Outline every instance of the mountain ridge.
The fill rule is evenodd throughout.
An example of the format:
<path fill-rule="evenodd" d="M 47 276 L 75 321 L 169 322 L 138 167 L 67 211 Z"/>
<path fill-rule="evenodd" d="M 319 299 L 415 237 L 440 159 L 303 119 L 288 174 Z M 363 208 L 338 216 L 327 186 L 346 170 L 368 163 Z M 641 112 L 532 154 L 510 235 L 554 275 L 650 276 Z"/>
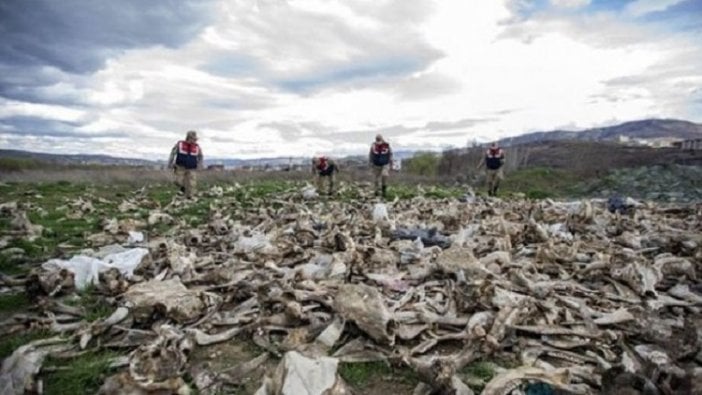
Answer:
<path fill-rule="evenodd" d="M 654 140 L 658 139 L 679 140 L 702 138 L 702 124 L 676 119 L 646 119 L 642 120 L 631 121 L 612 126 L 587 129 L 580 131 L 559 130 L 532 132 L 501 139 L 499 143 L 504 146 L 513 146 L 556 141 L 581 141 L 620 142 L 622 138 L 633 140 Z M 163 159 L 158 161 L 136 158 L 127 158 L 96 154 L 57 154 L 17 150 L 10 150 L 0 149 L 0 157 L 31 159 L 60 164 L 90 164 L 113 165 L 142 166 L 162 166 L 166 163 Z M 221 164 L 227 167 L 257 166 L 284 166 L 291 162 L 295 164 L 305 164 L 309 158 L 297 156 L 287 157 L 265 157 L 249 159 L 215 157 L 206 159 L 206 164 Z M 395 157 L 405 159 L 411 157 L 418 151 L 402 150 L 396 150 Z M 352 160 L 365 160 L 365 154 L 347 156 L 339 159 Z"/>
<path fill-rule="evenodd" d="M 541 142 L 567 140 L 613 142 L 620 141 L 621 137 L 636 140 L 669 139 L 683 140 L 697 138 L 702 138 L 702 125 L 689 121 L 673 119 L 645 119 L 626 122 L 619 124 L 605 127 L 591 128 L 580 131 L 563 130 L 541 131 L 528 133 L 501 139 L 499 143 L 505 146 L 510 146 Z"/>

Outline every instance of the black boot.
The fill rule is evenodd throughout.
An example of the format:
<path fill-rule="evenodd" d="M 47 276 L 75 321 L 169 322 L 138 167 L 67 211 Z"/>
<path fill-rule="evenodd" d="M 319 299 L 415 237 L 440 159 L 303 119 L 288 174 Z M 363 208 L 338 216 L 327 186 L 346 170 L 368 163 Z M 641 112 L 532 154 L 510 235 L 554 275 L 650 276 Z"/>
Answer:
<path fill-rule="evenodd" d="M 387 187 L 388 186 L 384 185 L 382 187 L 382 196 L 384 199 L 387 195 Z"/>

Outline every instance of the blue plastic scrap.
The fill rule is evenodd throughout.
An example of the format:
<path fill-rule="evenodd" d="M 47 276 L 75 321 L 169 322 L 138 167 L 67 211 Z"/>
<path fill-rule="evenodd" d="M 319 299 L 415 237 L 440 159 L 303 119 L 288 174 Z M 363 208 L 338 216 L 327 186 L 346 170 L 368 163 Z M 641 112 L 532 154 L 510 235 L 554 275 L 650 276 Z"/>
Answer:
<path fill-rule="evenodd" d="M 631 204 L 627 203 L 626 199 L 619 196 L 613 196 L 608 199 L 607 204 L 607 208 L 609 212 L 614 213 L 627 214 L 631 212 L 635 207 Z"/>

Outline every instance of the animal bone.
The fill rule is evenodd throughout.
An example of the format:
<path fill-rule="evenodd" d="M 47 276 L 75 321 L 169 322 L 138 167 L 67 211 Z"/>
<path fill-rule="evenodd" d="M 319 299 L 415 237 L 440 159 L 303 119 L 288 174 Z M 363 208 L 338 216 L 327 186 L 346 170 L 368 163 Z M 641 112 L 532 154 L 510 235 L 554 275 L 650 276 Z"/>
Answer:
<path fill-rule="evenodd" d="M 346 320 L 352 321 L 374 339 L 380 342 L 394 344 L 394 335 L 392 332 L 392 316 L 385 305 L 380 294 L 376 289 L 363 284 L 345 284 L 340 286 L 334 301 L 334 305 L 337 312 Z"/>
<path fill-rule="evenodd" d="M 198 329 L 186 329 L 186 333 L 193 335 L 197 344 L 201 346 L 205 346 L 209 345 L 223 342 L 231 339 L 241 333 L 243 329 L 241 328 L 233 328 L 214 335 L 207 334 L 202 331 Z"/>
<path fill-rule="evenodd" d="M 37 385 L 34 381 L 34 377 L 39 373 L 42 364 L 46 356 L 67 349 L 64 345 L 58 345 L 66 342 L 66 340 L 61 338 L 56 337 L 54 338 L 37 340 L 29 343 L 18 348 L 8 357 L 2 363 L 2 367 L 0 371 L 0 391 L 4 394 L 12 394 L 21 395 L 27 393 L 32 393 L 37 391 Z"/>

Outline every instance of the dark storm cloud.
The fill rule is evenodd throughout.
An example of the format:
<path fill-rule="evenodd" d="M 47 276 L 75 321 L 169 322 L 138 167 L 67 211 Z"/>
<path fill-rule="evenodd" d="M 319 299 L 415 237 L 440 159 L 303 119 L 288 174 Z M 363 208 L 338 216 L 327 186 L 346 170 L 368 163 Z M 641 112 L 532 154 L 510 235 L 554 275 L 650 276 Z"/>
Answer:
<path fill-rule="evenodd" d="M 146 1 L 140 0 L 60 0 L 6 0 L 0 3 L 0 34 L 3 38 L 0 45 L 0 57 L 3 63 L 18 66 L 53 66 L 70 73 L 89 73 L 100 68 L 108 57 L 126 49 L 158 45 L 176 47 L 192 38 L 206 23 L 207 3 L 195 1 L 163 0 Z"/>
<path fill-rule="evenodd" d="M 0 96 L 13 100 L 32 103 L 57 104 L 69 105 L 85 103 L 82 94 L 83 87 L 82 77 L 78 76 L 72 78 L 67 74 L 56 68 L 43 66 L 30 66 L 16 67 L 2 64 L 0 59 Z"/>
<path fill-rule="evenodd" d="M 31 136 L 44 137 L 51 137 L 73 139 L 77 139 L 87 141 L 94 138 L 99 138 L 110 137 L 117 138 L 123 136 L 123 133 L 113 132 L 102 132 L 98 133 L 77 131 L 76 128 L 83 125 L 79 122 L 70 122 L 42 119 L 30 117 L 19 117 L 11 117 L 0 120 L 0 135 L 9 135 L 23 137 Z"/>
<path fill-rule="evenodd" d="M 50 87 L 66 81 L 72 76 L 87 75 L 101 68 L 107 59 L 129 49 L 153 46 L 177 47 L 194 37 L 207 21 L 208 3 L 199 1 L 161 0 L 148 1 L 136 0 L 60 0 L 5 0 L 0 3 L 0 96 L 16 100 L 38 103 L 61 103 L 72 104 L 80 102 L 80 87 L 65 87 L 53 91 Z"/>

